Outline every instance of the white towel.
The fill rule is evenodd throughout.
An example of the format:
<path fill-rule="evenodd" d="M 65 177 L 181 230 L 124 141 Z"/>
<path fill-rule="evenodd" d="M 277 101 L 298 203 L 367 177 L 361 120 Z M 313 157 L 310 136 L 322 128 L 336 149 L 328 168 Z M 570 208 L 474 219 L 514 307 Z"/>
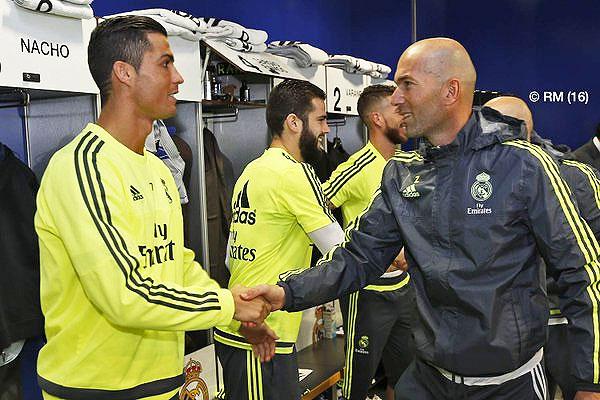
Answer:
<path fill-rule="evenodd" d="M 145 144 L 146 150 L 151 152 L 161 159 L 169 169 L 175 181 L 179 194 L 181 204 L 185 204 L 189 201 L 183 181 L 183 175 L 185 167 L 185 163 L 180 154 L 175 144 L 169 134 L 165 125 L 162 120 L 158 120 L 153 123 L 153 129 L 146 139 Z"/>
<path fill-rule="evenodd" d="M 328 54 L 324 51 L 308 44 L 297 41 L 273 41 L 268 45 L 267 52 L 288 58 L 294 59 L 294 60 L 299 67 L 304 68 L 316 65 L 323 65 L 329 58 Z"/>
<path fill-rule="evenodd" d="M 201 35 L 193 32 L 189 30 L 176 25 L 172 24 L 168 22 L 164 19 L 160 17 L 156 16 L 148 16 L 154 19 L 158 22 L 164 27 L 167 32 L 167 36 L 178 36 L 184 39 L 191 41 L 200 41 Z"/>
<path fill-rule="evenodd" d="M 343 69 L 348 73 L 361 74 L 366 74 L 378 78 L 386 78 L 392 69 L 385 65 L 376 63 L 366 60 L 346 55 L 332 55 L 324 64 L 328 66 Z"/>
<path fill-rule="evenodd" d="M 58 0 L 13 0 L 15 4 L 21 7 L 38 12 L 63 16 L 80 19 L 89 19 L 93 18 L 93 9 L 88 5 L 75 4 Z"/>
<path fill-rule="evenodd" d="M 333 55 L 325 63 L 325 65 L 342 69 L 349 73 L 361 74 L 365 74 L 369 73 L 373 71 L 373 67 L 370 62 L 362 59 L 346 55 Z"/>
<path fill-rule="evenodd" d="M 206 26 L 203 20 L 181 11 L 155 8 L 156 9 L 148 9 L 128 11 L 124 13 L 115 14 L 105 17 L 109 18 L 122 15 L 137 15 L 160 18 L 170 24 L 187 29 L 192 32 L 206 29 Z"/>
<path fill-rule="evenodd" d="M 213 40 L 225 43 L 229 47 L 234 50 L 245 52 L 265 52 L 267 48 L 266 43 L 254 44 L 248 42 L 233 38 L 224 37 L 220 37 Z"/>
<path fill-rule="evenodd" d="M 216 39 L 227 44 L 231 48 L 239 51 L 250 52 L 264 52 L 266 49 L 267 32 L 260 30 L 248 29 L 234 22 L 211 18 L 199 18 L 187 13 L 180 11 L 155 8 L 157 9 L 132 10 L 128 12 L 111 15 L 106 17 L 107 18 L 124 15 L 139 15 L 151 17 L 159 22 L 167 31 L 168 35 L 173 36 L 179 36 L 187 40 L 198 41 L 203 38 L 209 38 Z"/>
<path fill-rule="evenodd" d="M 377 63 L 371 62 L 373 69 L 372 71 L 367 74 L 375 78 L 383 78 L 381 79 L 387 78 L 390 73 L 392 72 L 391 68 L 386 65 Z"/>
<path fill-rule="evenodd" d="M 355 67 L 356 73 L 367 74 L 368 74 L 374 71 L 374 67 L 375 65 L 371 62 L 367 60 L 359 58 L 357 58 L 357 61 Z"/>
<path fill-rule="evenodd" d="M 247 42 L 251 44 L 259 44 L 266 43 L 268 36 L 267 32 L 262 30 L 248 29 L 234 22 L 213 18 L 203 18 L 204 23 L 206 24 L 206 28 L 200 31 L 208 38 L 226 37 L 238 39 L 244 42 Z"/>
<path fill-rule="evenodd" d="M 391 68 L 386 65 L 373 62 L 371 62 L 373 65 L 373 72 L 377 72 L 386 76 L 390 74 L 392 72 Z"/>
<path fill-rule="evenodd" d="M 352 71 L 355 64 L 355 58 L 351 56 L 343 55 L 332 55 L 324 64 L 328 66 L 346 70 L 348 72 Z"/>

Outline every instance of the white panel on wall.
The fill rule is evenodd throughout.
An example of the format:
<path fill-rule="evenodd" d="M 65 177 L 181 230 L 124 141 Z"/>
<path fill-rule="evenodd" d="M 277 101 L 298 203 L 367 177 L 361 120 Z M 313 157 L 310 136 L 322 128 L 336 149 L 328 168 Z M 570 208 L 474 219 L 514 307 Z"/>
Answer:
<path fill-rule="evenodd" d="M 202 68 L 200 54 L 200 47 L 199 42 L 186 40 L 176 36 L 170 36 L 168 39 L 175 58 L 175 66 L 184 79 L 184 83 L 179 86 L 179 93 L 175 96 L 177 100 L 188 101 L 192 101 L 201 102 L 203 93 L 202 84 Z"/>
<path fill-rule="evenodd" d="M 326 74 L 327 112 L 348 115 L 358 115 L 357 108 L 357 101 L 364 88 L 370 84 L 370 76 L 358 74 L 350 74 L 338 68 L 326 67 Z"/>
<path fill-rule="evenodd" d="M 312 83 L 320 88 L 324 91 L 326 91 L 326 74 L 324 66 L 318 66 L 303 68 L 298 67 L 293 59 L 285 58 L 287 66 L 291 69 L 295 69 L 297 73 L 303 76 L 304 80 L 308 81 Z M 280 78 L 276 78 L 274 81 L 275 86 L 276 85 L 284 80 Z"/>
<path fill-rule="evenodd" d="M 96 19 L 82 20 L 30 11 L 19 7 L 12 0 L 0 0 L 0 37 L 2 41 L 2 50 L 0 54 L 0 86 L 88 93 L 98 93 L 98 90 L 89 72 L 87 61 L 87 46 L 91 32 L 96 25 Z"/>

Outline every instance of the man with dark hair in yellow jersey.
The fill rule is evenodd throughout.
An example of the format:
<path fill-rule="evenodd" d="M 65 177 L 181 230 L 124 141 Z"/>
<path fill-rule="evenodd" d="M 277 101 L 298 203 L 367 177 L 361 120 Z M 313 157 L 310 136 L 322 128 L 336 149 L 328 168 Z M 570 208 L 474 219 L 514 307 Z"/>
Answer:
<path fill-rule="evenodd" d="M 184 331 L 209 328 L 218 324 L 230 324 L 232 319 L 261 323 L 270 309 L 263 301 L 245 302 L 239 296 L 241 288 L 221 289 L 194 260 L 194 253 L 183 246 L 182 216 L 175 183 L 167 167 L 157 158 L 144 150 L 144 143 L 154 120 L 172 117 L 176 111 L 175 95 L 183 79 L 174 67 L 174 58 L 163 27 L 150 18 L 129 16 L 110 19 L 100 24 L 92 33 L 88 49 L 90 71 L 101 92 L 103 107 L 97 124 L 90 123 L 76 138 L 53 156 L 43 177 L 37 200 L 36 229 L 39 236 L 41 269 L 41 303 L 44 314 L 47 343 L 39 353 L 38 378 L 45 399 L 171 399 L 183 383 Z"/>
<path fill-rule="evenodd" d="M 351 400 L 364 400 L 366 396 L 380 361 L 383 360 L 387 381 L 386 400 L 393 400 L 395 383 L 413 359 L 414 351 L 411 329 L 411 322 L 415 314 L 414 292 L 408 274 L 395 265 L 405 260 L 402 253 L 377 281 L 362 289 L 340 299 L 344 320 L 346 343 L 346 360 L 342 388 L 343 398 Z M 389 85 L 374 85 L 366 88 L 359 97 L 357 107 L 361 119 L 368 129 L 369 140 L 366 145 L 337 167 L 328 181 L 323 184 L 323 190 L 332 207 L 341 208 L 345 227 L 351 224 L 362 211 L 367 208 L 372 197 L 379 187 L 386 162 L 396 153 L 396 145 L 407 141 L 401 126 L 403 118 L 391 103 L 391 97 L 396 87 Z"/>
<path fill-rule="evenodd" d="M 228 264 L 231 273 L 230 286 L 240 284 L 247 286 L 268 283 L 272 284 L 294 272 L 290 268 L 302 270 L 308 267 L 311 259 L 311 241 L 323 254 L 343 239 L 343 232 L 328 208 L 317 177 L 307 162 L 319 156 L 319 142 L 328 131 L 323 91 L 309 82 L 286 80 L 275 87 L 269 97 L 266 112 L 267 124 L 273 137 L 271 145 L 260 157 L 248 164 L 235 185 L 232 203 L 233 213 L 228 250 Z M 261 364 L 260 359 L 252 354 L 252 345 L 269 337 L 268 329 L 264 328 L 259 332 L 235 324 L 215 330 L 216 350 L 223 367 L 225 396 L 231 400 L 263 400 L 300 399 L 295 345 L 301 320 L 301 313 L 276 312 L 269 315 L 265 321 L 279 337 L 276 343 L 274 358 L 259 351 L 261 359 L 271 360 Z"/>

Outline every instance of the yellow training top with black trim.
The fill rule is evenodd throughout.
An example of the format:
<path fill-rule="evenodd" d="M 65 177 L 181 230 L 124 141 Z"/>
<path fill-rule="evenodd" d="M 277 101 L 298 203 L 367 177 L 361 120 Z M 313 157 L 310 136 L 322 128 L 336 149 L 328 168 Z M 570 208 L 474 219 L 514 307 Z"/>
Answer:
<path fill-rule="evenodd" d="M 370 141 L 364 147 L 355 153 L 346 161 L 338 166 L 327 181 L 323 185 L 323 191 L 326 196 L 336 208 L 341 207 L 345 229 L 368 205 L 374 192 L 379 186 L 381 182 L 382 174 L 386 164 L 386 160 L 373 145 Z"/>
<path fill-rule="evenodd" d="M 228 253 L 231 276 L 229 287 L 239 284 L 249 286 L 265 283 L 274 284 L 291 269 L 304 269 L 309 266 L 312 252 L 311 242 L 307 234 L 336 222 L 328 208 L 318 180 L 312 168 L 308 164 L 296 161 L 293 157 L 281 148 L 269 148 L 257 159 L 248 164 L 235 185 L 232 203 L 233 210 Z M 290 353 L 298 334 L 302 313 L 290 313 L 278 311 L 269 315 L 265 322 L 281 337 L 276 350 L 279 354 Z M 227 345 L 247 349 L 251 348 L 239 334 L 236 325 L 215 330 L 215 340 Z"/>
<path fill-rule="evenodd" d="M 41 304 L 45 319 L 46 345 L 41 349 L 38 360 L 39 381 L 44 391 L 59 398 L 100 399 L 138 399 L 151 396 L 166 398 L 183 383 L 184 330 L 206 329 L 215 325 L 230 323 L 234 312 L 233 297 L 229 291 L 218 286 L 194 259 L 194 253 L 183 246 L 183 225 L 177 188 L 169 171 L 158 158 L 146 151 L 142 156 L 130 150 L 97 125 L 89 124 L 74 140 L 53 156 L 43 177 L 37 199 L 36 229 L 40 244 L 41 282 Z"/>

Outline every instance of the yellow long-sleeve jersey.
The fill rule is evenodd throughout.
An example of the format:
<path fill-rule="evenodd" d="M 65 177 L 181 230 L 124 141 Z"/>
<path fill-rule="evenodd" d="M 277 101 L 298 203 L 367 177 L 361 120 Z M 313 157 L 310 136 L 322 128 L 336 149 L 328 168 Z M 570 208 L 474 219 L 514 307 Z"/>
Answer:
<path fill-rule="evenodd" d="M 169 171 L 157 157 L 145 151 L 142 156 L 130 150 L 97 125 L 89 124 L 73 141 L 54 155 L 43 177 L 37 200 L 36 228 L 40 243 L 41 281 L 41 299 L 47 342 L 39 354 L 38 369 L 39 382 L 46 394 L 62 398 L 95 399 L 136 399 L 153 396 L 168 398 L 182 383 L 184 331 L 202 329 L 231 322 L 234 310 L 233 297 L 228 290 L 220 288 L 194 260 L 194 253 L 183 246 L 183 224 L 177 189 Z"/>
<path fill-rule="evenodd" d="M 281 148 L 269 148 L 260 157 L 248 164 L 235 185 L 232 203 L 232 219 L 228 252 L 231 275 L 229 286 L 241 285 L 254 286 L 263 283 L 274 284 L 289 274 L 298 272 L 309 267 L 312 252 L 311 241 L 308 234 L 335 222 L 326 202 L 313 169 L 308 164 L 296 161 L 291 155 Z M 279 336 L 276 347 L 276 354 L 289 354 L 293 352 L 303 314 L 275 311 L 267 317 L 266 322 Z M 229 346 L 250 350 L 251 346 L 238 332 L 238 325 L 236 321 L 229 326 L 215 330 L 215 340 Z"/>

